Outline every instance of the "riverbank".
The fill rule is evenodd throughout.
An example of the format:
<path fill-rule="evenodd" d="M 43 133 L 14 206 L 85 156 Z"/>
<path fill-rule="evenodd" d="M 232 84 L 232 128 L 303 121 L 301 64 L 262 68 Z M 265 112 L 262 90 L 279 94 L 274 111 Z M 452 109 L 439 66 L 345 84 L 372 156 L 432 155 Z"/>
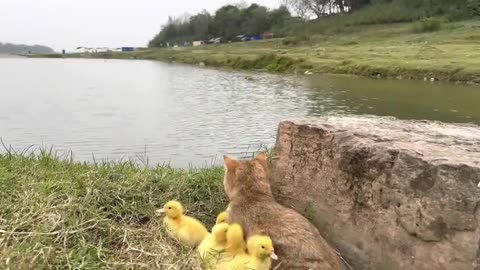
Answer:
<path fill-rule="evenodd" d="M 0 58 L 22 58 L 25 56 L 14 54 L 4 54 L 0 53 Z"/>
<path fill-rule="evenodd" d="M 154 210 L 170 199 L 177 199 L 185 203 L 188 213 L 197 217 L 211 227 L 217 213 L 226 206 L 222 188 L 223 168 L 180 170 L 167 167 L 143 168 L 130 162 L 97 164 L 82 164 L 60 159 L 46 152 L 37 156 L 13 154 L 0 154 L 0 269 L 31 269 L 32 267 L 49 269 L 84 268 L 94 269 L 101 268 L 124 269 L 140 268 L 151 269 L 200 269 L 194 251 L 183 248 L 177 243 L 168 238 L 160 229 L 161 220 L 154 217 Z"/>
<path fill-rule="evenodd" d="M 439 32 L 415 33 L 414 24 L 408 23 L 349 27 L 339 28 L 335 34 L 293 37 L 256 42 L 201 46 L 157 49 L 147 49 L 134 52 L 122 53 L 73 54 L 66 57 L 97 58 L 139 59 L 181 62 L 191 64 L 252 70 L 262 70 L 272 72 L 305 73 L 324 73 L 347 74 L 384 78 L 431 80 L 454 81 L 480 83 L 480 21 L 469 21 L 444 24 Z M 61 55 L 53 55 L 50 57 L 61 57 Z"/>

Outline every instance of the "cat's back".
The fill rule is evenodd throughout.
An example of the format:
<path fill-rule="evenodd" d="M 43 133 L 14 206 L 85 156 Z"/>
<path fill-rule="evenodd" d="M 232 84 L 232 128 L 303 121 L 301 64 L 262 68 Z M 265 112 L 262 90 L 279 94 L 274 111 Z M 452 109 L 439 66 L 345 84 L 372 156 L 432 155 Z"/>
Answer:
<path fill-rule="evenodd" d="M 283 269 L 329 269 L 333 270 L 338 269 L 344 269 L 339 257 L 320 234 L 319 232 L 307 219 L 297 212 L 289 208 L 281 207 L 279 211 L 279 223 L 278 230 L 272 230 L 272 235 L 275 235 L 275 246 L 278 252 L 285 255 L 285 261 Z"/>
<path fill-rule="evenodd" d="M 274 242 L 275 250 L 281 263 L 279 269 L 287 269 L 291 270 L 300 269 L 313 269 L 317 270 L 326 269 L 332 270 L 343 269 L 339 258 L 335 252 L 322 237 L 318 231 L 307 219 L 297 212 L 291 209 L 282 206 L 275 202 L 258 209 L 253 213 L 246 213 L 250 220 L 247 223 L 251 234 L 256 233 L 263 233 L 270 236 Z"/>
<path fill-rule="evenodd" d="M 316 228 L 301 215 L 293 210 L 282 206 L 276 202 L 273 196 L 269 179 L 268 163 L 265 154 L 259 154 L 254 160 L 236 161 L 224 156 L 225 168 L 224 187 L 230 202 L 227 217 L 229 223 L 240 223 L 247 236 L 258 234 L 270 236 L 273 241 L 275 252 L 278 256 L 281 263 L 279 269 L 286 269 L 291 270 L 302 269 L 320 270 L 324 269 L 333 270 L 342 269 L 339 258 L 322 237 Z"/>

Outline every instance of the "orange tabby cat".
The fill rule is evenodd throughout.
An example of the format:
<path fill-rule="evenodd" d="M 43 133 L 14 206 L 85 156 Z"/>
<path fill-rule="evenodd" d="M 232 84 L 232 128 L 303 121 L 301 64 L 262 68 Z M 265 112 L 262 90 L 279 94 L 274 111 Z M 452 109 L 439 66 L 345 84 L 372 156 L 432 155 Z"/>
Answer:
<path fill-rule="evenodd" d="M 271 190 L 267 160 L 264 154 L 260 154 L 253 160 L 237 161 L 224 156 L 225 167 L 224 188 L 230 201 L 228 211 L 228 222 L 241 224 L 247 236 L 258 234 L 267 235 L 272 238 L 275 250 L 278 256 L 279 269 L 297 270 L 317 270 L 326 269 L 330 270 L 343 269 L 342 265 L 338 257 L 313 225 L 305 218 L 294 210 L 282 206 L 276 202 L 272 194 Z"/>

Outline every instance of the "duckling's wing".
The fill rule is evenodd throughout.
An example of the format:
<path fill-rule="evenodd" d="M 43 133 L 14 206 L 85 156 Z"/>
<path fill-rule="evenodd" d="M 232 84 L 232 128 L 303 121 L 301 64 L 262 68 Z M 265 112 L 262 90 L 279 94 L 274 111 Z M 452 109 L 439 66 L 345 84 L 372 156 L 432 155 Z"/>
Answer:
<path fill-rule="evenodd" d="M 200 244 L 197 249 L 201 257 L 204 258 L 207 254 L 207 252 L 206 252 L 213 244 L 213 235 L 209 234 Z"/>
<path fill-rule="evenodd" d="M 200 244 L 209 234 L 206 228 L 198 220 L 188 217 L 184 217 L 183 223 L 178 233 L 179 233 L 179 238 L 188 245 L 194 247 Z"/>
<path fill-rule="evenodd" d="M 243 254 L 242 255 L 238 255 L 229 263 L 229 267 L 228 270 L 256 270 L 255 266 L 252 263 L 252 259 L 249 255 Z"/>

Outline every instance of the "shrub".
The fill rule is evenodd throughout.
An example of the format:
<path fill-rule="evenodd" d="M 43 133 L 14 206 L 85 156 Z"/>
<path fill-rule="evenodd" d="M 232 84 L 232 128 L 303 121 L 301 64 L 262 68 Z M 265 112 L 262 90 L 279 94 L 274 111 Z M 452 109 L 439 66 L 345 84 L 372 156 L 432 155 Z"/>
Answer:
<path fill-rule="evenodd" d="M 282 44 L 285 45 L 289 46 L 292 45 L 297 45 L 303 42 L 307 42 L 311 40 L 311 35 L 305 32 L 299 31 L 298 32 L 295 36 L 293 36 L 289 37 L 282 40 Z"/>
<path fill-rule="evenodd" d="M 437 18 L 426 18 L 413 24 L 412 29 L 413 33 L 418 33 L 433 32 L 441 30 L 442 26 L 443 26 L 443 22 L 441 19 Z"/>
<path fill-rule="evenodd" d="M 296 37 L 290 37 L 283 39 L 282 42 L 283 45 L 290 46 L 298 45 L 300 43 L 300 39 L 299 41 Z"/>

